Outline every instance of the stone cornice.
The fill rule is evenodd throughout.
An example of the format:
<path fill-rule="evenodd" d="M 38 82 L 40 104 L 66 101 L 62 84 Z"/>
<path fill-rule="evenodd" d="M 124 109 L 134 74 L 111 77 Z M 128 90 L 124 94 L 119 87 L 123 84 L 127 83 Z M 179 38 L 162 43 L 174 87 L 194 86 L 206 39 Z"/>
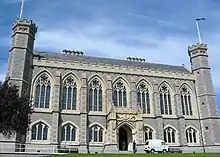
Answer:
<path fill-rule="evenodd" d="M 67 61 L 65 62 L 57 60 L 47 60 L 43 59 L 39 60 L 37 59 L 33 59 L 33 65 L 39 67 L 44 67 L 62 69 L 68 69 L 73 70 L 73 69 L 77 70 L 88 71 L 100 72 L 109 73 L 126 74 L 139 76 L 149 76 L 156 77 L 169 78 L 185 80 L 196 80 L 196 76 L 192 73 L 187 73 L 176 71 L 176 72 L 164 70 L 156 69 L 150 69 L 137 67 L 131 66 L 122 66 L 118 65 L 104 64 L 102 63 L 100 64 L 84 62 L 74 61 Z"/>

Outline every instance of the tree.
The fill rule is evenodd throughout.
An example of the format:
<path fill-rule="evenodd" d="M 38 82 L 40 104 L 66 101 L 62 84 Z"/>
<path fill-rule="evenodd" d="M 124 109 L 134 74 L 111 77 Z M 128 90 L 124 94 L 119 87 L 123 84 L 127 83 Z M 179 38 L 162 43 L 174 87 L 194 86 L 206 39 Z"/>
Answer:
<path fill-rule="evenodd" d="M 17 87 L 17 86 L 9 84 L 8 80 L 7 80 L 2 83 L 0 83 L 0 133 L 1 133 L 5 136 L 10 136 L 16 133 L 19 134 L 25 135 L 29 128 L 30 120 L 30 116 L 33 112 L 33 111 L 29 97 L 25 96 L 19 97 L 19 91 Z"/>

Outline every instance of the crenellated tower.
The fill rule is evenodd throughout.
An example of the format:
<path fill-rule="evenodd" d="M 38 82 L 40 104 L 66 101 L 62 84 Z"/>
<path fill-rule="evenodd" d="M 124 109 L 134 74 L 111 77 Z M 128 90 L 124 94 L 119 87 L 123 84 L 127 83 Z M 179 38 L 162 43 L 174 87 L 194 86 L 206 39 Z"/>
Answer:
<path fill-rule="evenodd" d="M 9 61 L 8 65 L 7 78 L 9 78 L 10 83 L 14 84 L 19 87 L 19 94 L 21 95 L 30 93 L 30 87 L 32 71 L 32 64 L 33 52 L 35 36 L 37 29 L 36 25 L 31 20 L 19 19 L 13 23 L 12 32 L 12 40 L 10 49 L 9 54 Z"/>
<path fill-rule="evenodd" d="M 217 106 L 215 93 L 214 91 L 212 79 L 211 74 L 211 69 L 209 65 L 207 48 L 207 44 L 199 43 L 195 44 L 188 47 L 188 51 L 190 58 L 192 72 L 195 74 L 196 78 L 196 82 L 195 82 L 197 101 L 199 109 L 203 134 L 204 140 L 204 144 L 210 146 L 220 142 L 220 139 L 218 131 L 219 123 L 219 119 Z"/>

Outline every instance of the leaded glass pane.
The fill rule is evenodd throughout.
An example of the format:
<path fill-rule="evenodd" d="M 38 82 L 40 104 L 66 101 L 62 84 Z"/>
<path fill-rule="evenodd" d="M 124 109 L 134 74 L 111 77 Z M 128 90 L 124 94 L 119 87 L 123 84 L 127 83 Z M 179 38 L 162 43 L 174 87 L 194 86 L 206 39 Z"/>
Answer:
<path fill-rule="evenodd" d="M 40 103 L 40 108 L 44 108 L 45 100 L 45 85 L 43 85 L 41 86 L 41 90 Z"/>
<path fill-rule="evenodd" d="M 46 97 L 45 108 L 49 108 L 50 98 L 50 86 L 47 86 L 46 89 Z"/>
<path fill-rule="evenodd" d="M 38 85 L 36 86 L 35 99 L 35 107 L 37 107 L 38 109 L 39 105 L 40 93 L 40 85 Z"/>

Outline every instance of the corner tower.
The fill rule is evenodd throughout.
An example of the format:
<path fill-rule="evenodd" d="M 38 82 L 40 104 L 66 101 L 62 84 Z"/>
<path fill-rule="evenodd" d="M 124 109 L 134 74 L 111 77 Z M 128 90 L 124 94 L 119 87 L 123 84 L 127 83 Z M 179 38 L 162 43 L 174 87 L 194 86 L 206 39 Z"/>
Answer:
<path fill-rule="evenodd" d="M 13 23 L 12 32 L 12 41 L 9 53 L 9 61 L 8 65 L 7 78 L 9 79 L 10 83 L 14 84 L 19 87 L 19 94 L 21 95 L 30 93 L 30 87 L 32 71 L 32 64 L 33 52 L 35 36 L 37 29 L 36 25 L 30 20 L 31 21 L 24 19 L 18 19 Z"/>
<path fill-rule="evenodd" d="M 208 59 L 207 44 L 199 43 L 195 44 L 188 47 L 188 51 L 190 58 L 192 72 L 195 74 L 196 78 L 196 82 L 195 82 L 197 101 L 200 114 L 202 131 L 203 132 L 204 144 L 207 145 L 211 146 L 216 144 L 220 142 L 220 139 L 218 131 L 219 123 L 218 109 L 217 108 L 216 97 L 214 91 L 212 79 L 211 74 L 211 69 L 209 65 Z"/>

